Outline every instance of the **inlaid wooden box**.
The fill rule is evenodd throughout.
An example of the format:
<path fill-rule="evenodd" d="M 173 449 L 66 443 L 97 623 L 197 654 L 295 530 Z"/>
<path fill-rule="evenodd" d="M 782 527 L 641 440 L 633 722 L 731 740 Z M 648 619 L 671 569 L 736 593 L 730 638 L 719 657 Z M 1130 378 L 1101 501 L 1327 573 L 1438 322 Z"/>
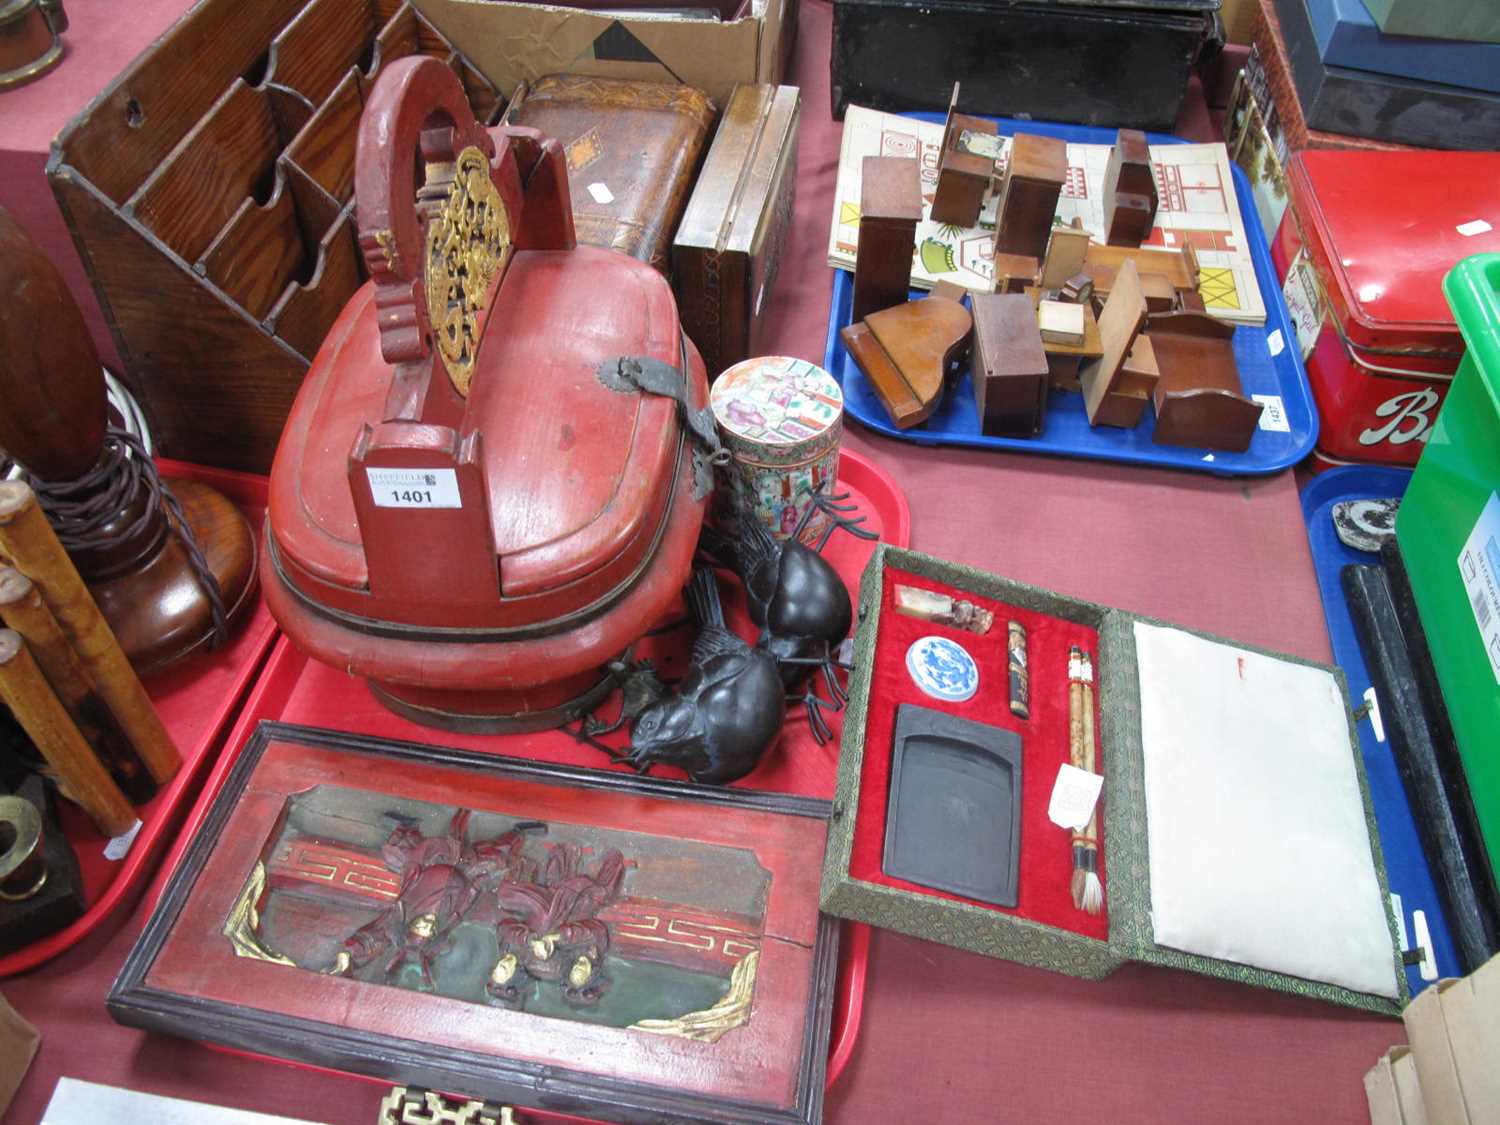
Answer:
<path fill-rule="evenodd" d="M 702 353 L 711 380 L 732 365 L 759 352 L 757 337 L 763 311 L 774 284 L 790 223 L 796 188 L 800 94 L 797 87 L 747 83 L 736 88 L 724 111 L 672 245 L 673 283 L 684 328 Z"/>
<path fill-rule="evenodd" d="M 48 177 L 110 327 L 131 388 L 142 402 L 163 455 L 259 473 L 267 471 L 290 403 L 323 337 L 364 276 L 351 215 L 355 138 L 364 100 L 383 65 L 419 52 L 444 59 L 459 72 L 478 117 L 491 122 L 501 107 L 500 95 L 426 20 L 401 0 L 201 0 L 57 135 L 48 163 Z"/>

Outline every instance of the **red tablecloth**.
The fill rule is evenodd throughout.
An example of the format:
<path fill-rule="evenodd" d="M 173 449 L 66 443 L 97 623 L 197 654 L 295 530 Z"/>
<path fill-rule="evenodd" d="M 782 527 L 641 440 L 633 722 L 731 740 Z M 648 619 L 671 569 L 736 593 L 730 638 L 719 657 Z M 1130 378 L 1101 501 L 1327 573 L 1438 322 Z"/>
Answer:
<path fill-rule="evenodd" d="M 826 1102 L 828 1121 L 1021 1122 L 1107 1120 L 1113 1123 L 1317 1121 L 1367 1121 L 1361 1075 L 1404 1031 L 1398 1022 L 1175 971 L 1132 965 L 1097 984 L 994 960 L 879 931 L 872 945 L 862 1029 L 852 1062 Z M 1331 658 L 1292 474 L 1242 481 L 1035 457 L 928 448 L 874 437 L 851 426 L 845 441 L 885 465 L 906 489 L 913 511 L 912 547 L 1022 580 L 1309 658 Z M 104 1013 L 103 996 L 145 920 L 140 909 L 116 936 L 86 943 L 38 971 L 0 984 L 11 1003 L 43 1029 L 44 1042 L 7 1120 L 36 1122 L 61 1075 L 250 1109 L 350 1125 L 371 1121 L 382 1090 L 363 1082 L 234 1058 L 191 1043 L 117 1027 Z M 831 278 L 824 263 L 840 128 L 829 116 L 828 75 L 831 11 L 825 0 L 803 0 L 794 81 L 802 86 L 803 110 L 796 216 L 772 304 L 769 351 L 822 358 Z M 1177 131 L 1205 139 L 1212 128 L 1196 88 Z"/>

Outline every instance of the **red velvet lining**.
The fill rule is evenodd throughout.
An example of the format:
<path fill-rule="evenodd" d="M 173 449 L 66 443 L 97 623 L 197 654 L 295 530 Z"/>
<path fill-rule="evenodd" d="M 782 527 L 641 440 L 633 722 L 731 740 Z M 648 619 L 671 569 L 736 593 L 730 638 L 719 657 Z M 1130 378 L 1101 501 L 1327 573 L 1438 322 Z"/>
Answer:
<path fill-rule="evenodd" d="M 881 870 L 896 710 L 901 703 L 913 703 L 1019 732 L 1023 740 L 1021 851 L 1017 908 L 1009 910 L 980 903 L 972 904 L 1106 941 L 1108 931 L 1107 910 L 1094 917 L 1074 907 L 1070 889 L 1072 869 L 1071 833 L 1048 820 L 1047 810 L 1058 767 L 1068 760 L 1068 651 L 1075 644 L 1095 655 L 1097 683 L 1097 632 L 1091 628 L 953 589 L 937 582 L 886 567 L 866 727 L 860 795 L 849 874 L 856 879 L 921 894 L 964 902 L 973 900 L 888 876 Z M 970 653 L 981 671 L 978 693 L 964 704 L 950 704 L 927 697 L 912 680 L 905 666 L 905 652 L 915 640 L 930 633 L 952 637 Z M 979 636 L 896 613 L 893 588 L 897 583 L 960 596 L 994 612 L 995 622 L 988 634 Z M 1027 630 L 1031 717 L 1022 720 L 1009 711 L 1006 641 L 1008 620 L 1018 620 Z M 1101 823 L 1099 872 L 1105 876 Z M 1097 748 L 1096 767 L 1102 770 L 1102 748 Z"/>

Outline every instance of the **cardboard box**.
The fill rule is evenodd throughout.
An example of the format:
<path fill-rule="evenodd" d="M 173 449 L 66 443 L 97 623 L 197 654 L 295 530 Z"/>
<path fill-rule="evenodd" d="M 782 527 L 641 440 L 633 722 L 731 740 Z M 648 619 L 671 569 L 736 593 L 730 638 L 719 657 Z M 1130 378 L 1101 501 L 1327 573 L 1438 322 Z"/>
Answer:
<path fill-rule="evenodd" d="M 4 1115 L 27 1072 L 40 1043 L 40 1033 L 6 1001 L 4 997 L 0 995 L 0 1116 Z"/>
<path fill-rule="evenodd" d="M 1252 42 L 1257 11 L 1257 0 L 1222 0 L 1220 12 L 1225 29 L 1226 42 L 1248 45 Z"/>
<path fill-rule="evenodd" d="M 1409 1048 L 1395 1047 L 1388 1054 L 1401 1125 L 1426 1125 L 1429 1120 L 1424 1094 L 1414 1053 Z M 1435 1116 L 1430 1120 L 1449 1125 L 1453 1119 Z"/>
<path fill-rule="evenodd" d="M 1447 1123 L 1477 1123 L 1494 1121 L 1500 1110 L 1500 1070 L 1495 1066 L 1500 1057 L 1500 957 L 1493 958 L 1469 977 L 1442 980 L 1418 995 L 1402 1013 L 1428 1119 Z"/>
<path fill-rule="evenodd" d="M 796 29 L 796 0 L 749 0 L 745 15 L 726 7 L 723 20 L 680 19 L 667 15 L 617 16 L 610 11 L 485 0 L 417 0 L 415 6 L 497 86 L 507 91 L 548 74 L 565 73 L 615 78 L 683 82 L 706 91 L 720 108 L 727 103 L 735 84 L 781 82 Z"/>
<path fill-rule="evenodd" d="M 1222 643 L 1221 639 L 1059 594 L 915 552 L 881 544 L 863 574 L 854 657 L 821 893 L 824 912 L 997 957 L 1089 979 L 1100 979 L 1130 960 L 1168 966 L 1396 1016 L 1410 995 L 1388 906 L 1389 891 L 1360 754 L 1351 721 L 1347 737 L 1364 812 L 1375 876 L 1389 934 L 1393 998 L 1167 947 L 1156 942 L 1148 845 L 1141 695 L 1135 628 L 1137 622 Z M 891 691 L 872 692 L 880 633 L 890 628 L 897 639 L 911 620 L 885 608 L 888 567 L 893 581 L 927 583 L 1001 604 L 1028 630 L 1031 710 L 1035 720 L 1043 689 L 1042 676 L 1059 674 L 1050 656 L 1039 656 L 1037 625 L 1043 617 L 1060 624 L 1059 633 L 1082 630 L 1096 634 L 1100 767 L 1104 777 L 1103 830 L 1099 869 L 1105 892 L 1104 926 L 1088 932 L 1100 918 L 1071 929 L 1080 916 L 1054 913 L 1055 923 L 910 885 L 901 885 L 869 866 L 871 809 L 877 834 L 883 833 L 885 792 L 861 795 L 867 756 L 890 755 L 891 745 L 869 731 L 892 725 L 882 716 L 899 700 Z M 1006 634 L 998 612 L 991 634 L 962 642 L 986 670 L 980 676 L 1004 675 L 980 646 Z M 1339 669 L 1232 643 L 1234 649 L 1329 672 L 1344 700 L 1348 690 Z M 1046 797 L 1034 805 L 1029 795 L 1023 805 L 1042 809 L 1040 822 L 1022 821 L 1022 849 L 1033 827 L 1066 842 L 1064 830 L 1046 826 Z M 1042 881 L 1038 898 L 1052 894 L 1057 880 Z M 1040 780 L 1043 795 L 1052 787 L 1050 773 Z M 1028 741 L 1044 737 L 1039 727 L 1031 727 Z"/>
<path fill-rule="evenodd" d="M 1363 1081 L 1372 1125 L 1403 1125 L 1403 1121 L 1392 1068 L 1392 1056 L 1406 1048 L 1393 1048 L 1387 1054 L 1381 1057 L 1365 1075 Z"/>

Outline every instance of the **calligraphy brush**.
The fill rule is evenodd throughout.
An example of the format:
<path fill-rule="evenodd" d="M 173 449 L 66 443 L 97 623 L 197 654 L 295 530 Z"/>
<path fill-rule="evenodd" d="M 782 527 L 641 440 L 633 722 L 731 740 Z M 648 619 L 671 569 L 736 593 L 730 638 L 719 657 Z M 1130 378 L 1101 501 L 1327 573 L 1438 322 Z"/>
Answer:
<path fill-rule="evenodd" d="M 1092 915 L 1100 913 L 1103 903 L 1102 884 L 1098 874 L 1098 806 L 1096 802 L 1088 824 L 1082 834 L 1073 835 L 1074 870 L 1071 888 L 1075 906 Z M 1082 757 L 1084 769 L 1091 773 L 1096 772 L 1096 739 L 1093 696 L 1093 670 L 1091 654 L 1083 653 L 1081 660 Z"/>
<path fill-rule="evenodd" d="M 1077 769 L 1084 769 L 1083 717 L 1082 708 L 1082 650 L 1075 645 L 1070 647 L 1068 663 L 1069 723 L 1069 763 Z M 1074 867 L 1071 884 L 1071 891 L 1075 906 L 1081 909 L 1085 880 L 1082 851 L 1078 842 L 1079 838 L 1076 831 L 1073 835 L 1073 851 Z"/>

